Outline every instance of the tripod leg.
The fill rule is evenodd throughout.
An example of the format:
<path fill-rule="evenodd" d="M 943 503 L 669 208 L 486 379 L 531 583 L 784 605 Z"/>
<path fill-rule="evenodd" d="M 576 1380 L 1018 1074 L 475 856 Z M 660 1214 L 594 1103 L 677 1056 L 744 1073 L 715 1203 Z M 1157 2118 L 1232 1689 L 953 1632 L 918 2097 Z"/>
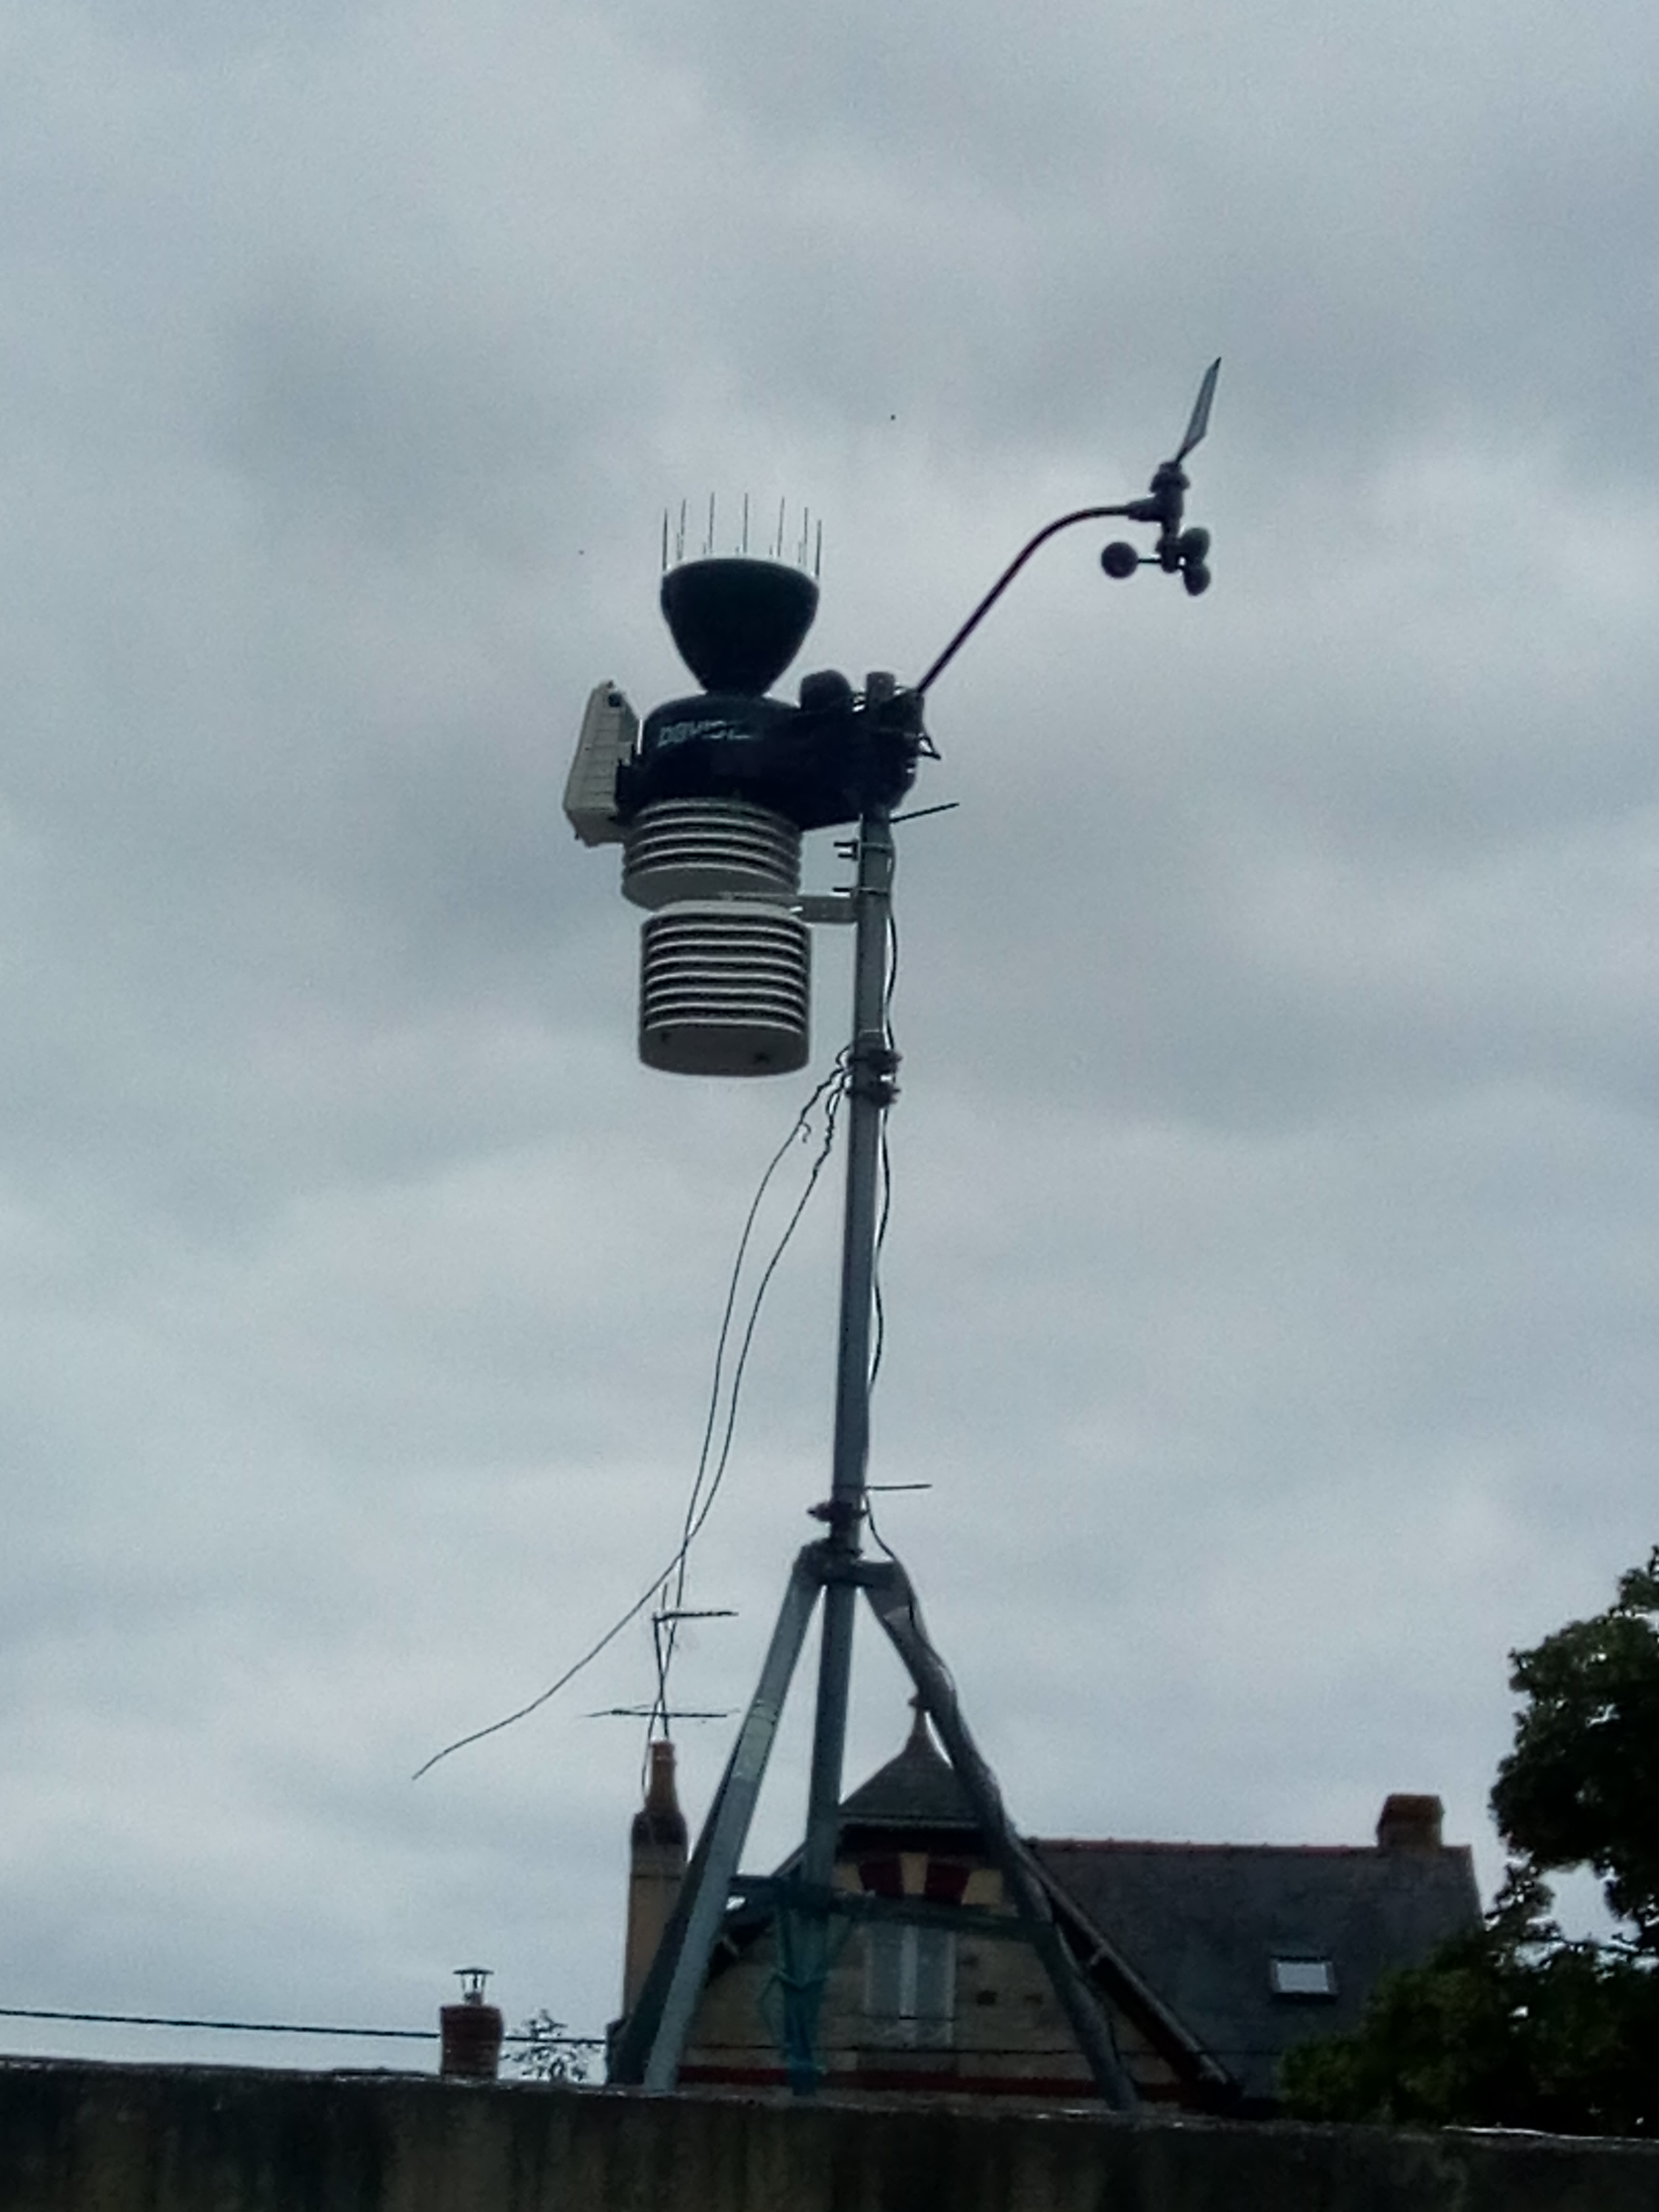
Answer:
<path fill-rule="evenodd" d="M 994 1777 L 975 1743 L 963 1718 L 953 1682 L 924 1629 L 913 1586 L 902 1566 L 893 1560 L 870 1567 L 865 1586 L 879 1623 L 897 1650 L 941 1739 L 1013 1900 L 1053 1983 L 1103 2101 L 1117 2110 L 1133 2110 L 1139 2100 L 1115 2045 L 1109 2024 L 1054 1922 L 1048 1899 L 1028 1853 L 1008 1820 Z"/>
<path fill-rule="evenodd" d="M 648 2089 L 673 2088 L 776 1731 L 777 1723 L 821 1585 L 820 1547 L 812 1544 L 798 1554 L 757 1686 L 697 1844 L 678 1899 L 635 2008 L 618 2039 L 612 2070 L 613 2081 L 641 2081 Z"/>

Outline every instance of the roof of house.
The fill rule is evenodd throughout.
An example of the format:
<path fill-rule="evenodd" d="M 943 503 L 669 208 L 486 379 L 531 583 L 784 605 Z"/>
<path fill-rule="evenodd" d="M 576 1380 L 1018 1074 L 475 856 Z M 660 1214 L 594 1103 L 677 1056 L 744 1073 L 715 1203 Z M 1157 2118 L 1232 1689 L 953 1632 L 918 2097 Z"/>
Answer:
<path fill-rule="evenodd" d="M 1273 2096 L 1278 2062 L 1294 2044 L 1352 2027 L 1370 1990 L 1389 1972 L 1424 1960 L 1441 1943 L 1478 1923 L 1480 1907 L 1468 1847 L 1362 1848 L 1037 1840 L 1032 1848 L 1056 1889 L 1103 1936 L 1252 2100 Z M 1275 1992 L 1273 1961 L 1328 1961 L 1332 1993 L 1328 1997 Z"/>
<path fill-rule="evenodd" d="M 1443 1942 L 1478 1925 L 1481 1910 L 1469 1848 L 1441 1844 L 1439 1800 L 1397 1795 L 1386 1801 L 1375 1847 L 1206 1844 L 1119 1840 L 1029 1839 L 1026 1844 L 1090 1977 L 1133 2015 L 1177 2073 L 1209 2094 L 1261 2106 L 1276 2096 L 1278 2062 L 1296 2044 L 1352 2028 L 1370 1993 L 1386 1973 L 1424 1961 Z M 965 1790 L 932 1735 L 920 1706 L 903 1748 L 844 1799 L 839 1810 L 842 1848 L 961 1850 L 979 1831 Z M 728 1912 L 716 1974 L 769 1923 L 770 1908 L 754 1899 Z M 1275 1988 L 1274 1961 L 1328 1966 L 1329 1995 Z M 799 1867 L 799 1848 L 775 1871 L 781 1877 Z"/>
<path fill-rule="evenodd" d="M 976 1831 L 977 1823 L 955 1770 L 936 1746 L 919 1705 L 910 1735 L 901 1751 L 850 1794 L 841 1804 L 840 1819 L 843 1828 L 877 1828 Z"/>

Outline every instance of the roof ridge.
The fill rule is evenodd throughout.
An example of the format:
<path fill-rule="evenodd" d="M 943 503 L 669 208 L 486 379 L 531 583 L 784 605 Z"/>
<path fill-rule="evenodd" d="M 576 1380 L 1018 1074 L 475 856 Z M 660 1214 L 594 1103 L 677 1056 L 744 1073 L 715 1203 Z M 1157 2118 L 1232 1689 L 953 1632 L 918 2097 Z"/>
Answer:
<path fill-rule="evenodd" d="M 1304 1856 L 1376 1857 L 1379 1853 L 1376 1844 L 1209 1841 L 1125 1837 L 1088 1838 L 1032 1836 L 1027 1839 L 1034 1849 L 1083 1850 L 1132 1850 L 1170 1853 L 1212 1852 L 1296 1854 Z"/>

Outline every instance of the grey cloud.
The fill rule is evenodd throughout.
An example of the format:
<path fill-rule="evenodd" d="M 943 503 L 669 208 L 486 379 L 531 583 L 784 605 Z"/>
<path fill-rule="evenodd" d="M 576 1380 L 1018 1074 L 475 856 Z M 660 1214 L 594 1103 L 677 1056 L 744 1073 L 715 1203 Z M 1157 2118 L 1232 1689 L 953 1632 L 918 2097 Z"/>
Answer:
<path fill-rule="evenodd" d="M 1054 1831 L 1358 1838 L 1388 1786 L 1438 1788 L 1485 1850 L 1483 1790 L 1507 1729 L 1503 1652 L 1595 1604 L 1651 1540 L 1653 769 L 1645 127 L 1646 18 L 1456 6 L 1335 25 L 1316 11 L 1061 10 L 1022 28 L 973 11 L 541 10 L 426 3 L 341 15 L 68 12 L 30 31 L 0 172 L 9 722 L 0 743 L 0 1409 L 9 1508 L 8 1977 L 46 2002 L 428 2017 L 451 1965 L 483 1948 L 512 2008 L 546 2002 L 589 2028 L 610 2010 L 635 1733 L 583 1712 L 640 1698 L 649 1646 L 630 1633 L 567 1701 L 408 1788 L 417 1759 L 550 1680 L 672 1549 L 737 1225 L 798 1092 L 666 1083 L 632 1062 L 634 916 L 556 812 L 568 746 L 588 685 L 614 676 L 642 708 L 684 684 L 653 609 L 659 516 L 680 498 L 807 501 L 827 519 L 823 612 L 803 664 L 918 670 L 1030 529 L 1078 499 L 1133 492 L 1176 434 L 1205 361 L 1227 358 L 1192 511 L 1218 533 L 1214 592 L 1104 582 L 1085 532 L 1044 554 L 932 702 L 945 758 L 918 794 L 963 807 L 902 833 L 900 1109 L 878 1469 L 936 1488 L 883 1502 L 1022 1820 Z M 760 1336 L 727 1491 L 696 1558 L 696 1589 L 741 1610 L 686 1658 L 695 1702 L 740 1702 L 826 1455 L 836 1196 L 827 1182 Z M 903 1716 L 891 1668 L 861 1650 L 854 1764 L 884 1756 Z M 755 1850 L 793 1843 L 805 1723 L 796 1708 Z M 841 1033 L 845 945 L 819 951 L 819 1059 Z M 684 1747 L 695 1811 L 726 1741 L 713 1727 Z"/>

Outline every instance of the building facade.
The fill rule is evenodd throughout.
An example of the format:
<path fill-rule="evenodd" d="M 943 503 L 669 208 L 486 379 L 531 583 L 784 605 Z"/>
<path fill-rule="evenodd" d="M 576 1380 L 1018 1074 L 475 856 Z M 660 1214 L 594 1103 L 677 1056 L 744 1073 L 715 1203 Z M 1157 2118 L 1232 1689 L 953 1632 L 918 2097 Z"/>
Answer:
<path fill-rule="evenodd" d="M 1478 1923 L 1480 1905 L 1469 1849 L 1443 1844 L 1437 1798 L 1398 1796 L 1386 1801 L 1374 1846 L 1353 1847 L 1176 1844 L 1115 1840 L 1031 1840 L 1026 1844 L 1066 1942 L 1085 1972 L 1140 2098 L 1189 2110 L 1268 2114 L 1275 2108 L 1278 2062 L 1294 2044 L 1352 2027 L 1377 1981 Z M 847 1898 L 904 1901 L 906 1918 L 834 1916 L 817 2002 L 816 2049 L 826 2089 L 840 2094 L 921 2093 L 1073 2103 L 1092 2098 L 1093 2082 L 1057 1996 L 991 1862 L 958 1782 L 919 1711 L 904 1748 L 844 1801 L 833 1883 Z M 685 2086 L 784 2087 L 785 2000 L 811 1953 L 773 1897 L 735 1904 L 726 1917 L 680 2075 Z M 635 1820 L 623 2008 L 631 2007 L 670 1910 L 684 1858 L 684 1826 L 673 1798 L 672 1749 L 659 1746 L 646 1809 Z"/>

